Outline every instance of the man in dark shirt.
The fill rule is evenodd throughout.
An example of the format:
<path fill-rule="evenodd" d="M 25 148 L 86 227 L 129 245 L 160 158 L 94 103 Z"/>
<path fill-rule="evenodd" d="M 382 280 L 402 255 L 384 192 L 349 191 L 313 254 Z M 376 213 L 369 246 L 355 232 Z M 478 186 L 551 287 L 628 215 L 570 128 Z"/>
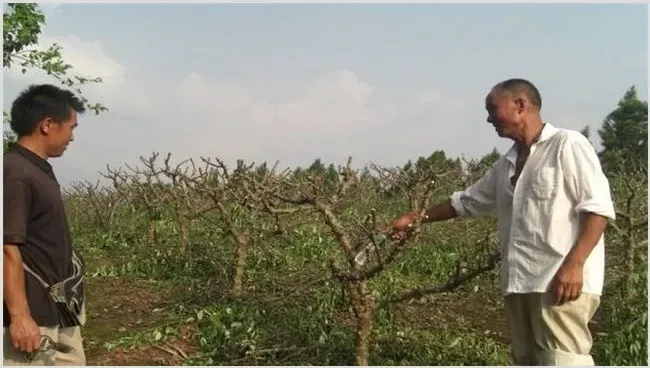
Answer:
<path fill-rule="evenodd" d="M 85 357 L 79 327 L 84 324 L 85 316 L 83 297 L 83 264 L 73 248 L 60 188 L 48 159 L 62 156 L 68 145 L 73 139 L 73 131 L 77 124 L 78 114 L 85 111 L 83 103 L 73 93 L 51 85 L 32 85 L 18 96 L 11 108 L 11 127 L 18 139 L 4 156 L 4 186 L 3 281 L 4 288 L 3 299 L 3 355 L 4 365 L 85 365 Z M 51 289 L 56 283 L 63 286 Z M 60 294 L 52 290 L 64 290 Z"/>

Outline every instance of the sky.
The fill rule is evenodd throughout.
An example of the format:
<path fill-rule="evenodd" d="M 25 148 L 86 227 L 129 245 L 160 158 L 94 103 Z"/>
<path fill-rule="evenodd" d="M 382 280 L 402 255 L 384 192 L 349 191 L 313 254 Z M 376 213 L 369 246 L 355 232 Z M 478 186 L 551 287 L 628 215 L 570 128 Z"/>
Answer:
<path fill-rule="evenodd" d="M 138 164 L 140 156 L 171 152 L 174 162 L 201 156 L 260 163 L 280 161 L 281 166 L 308 166 L 317 158 L 343 166 L 350 155 L 358 168 L 371 162 L 392 167 L 442 149 L 449 157 L 480 157 L 496 147 L 503 154 L 512 142 L 498 137 L 486 121 L 484 98 L 492 86 L 505 78 L 520 77 L 532 81 L 542 93 L 544 120 L 556 126 L 579 130 L 589 125 L 594 143 L 599 147 L 597 130 L 628 88 L 635 85 L 642 99 L 647 99 L 647 50 L 648 44 L 647 5 L 637 4 L 488 4 L 346 5 L 324 4 L 58 4 L 42 6 L 47 22 L 40 39 L 41 48 L 59 42 L 66 61 L 74 66 L 74 74 L 104 78 L 101 84 L 83 88 L 89 100 L 102 103 L 110 110 L 96 117 L 90 113 L 82 115 L 73 141 L 63 157 L 51 161 L 62 185 L 83 180 L 96 181 L 107 165 Z M 3 108 L 8 111 L 16 95 L 30 83 L 52 83 L 46 74 L 3 69 Z"/>

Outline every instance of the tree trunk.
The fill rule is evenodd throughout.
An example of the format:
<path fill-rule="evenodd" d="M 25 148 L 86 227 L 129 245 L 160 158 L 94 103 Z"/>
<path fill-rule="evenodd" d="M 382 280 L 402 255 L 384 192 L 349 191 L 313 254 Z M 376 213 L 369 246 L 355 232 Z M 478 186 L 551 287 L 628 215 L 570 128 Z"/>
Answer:
<path fill-rule="evenodd" d="M 409 194 L 409 203 L 411 210 L 415 211 L 420 209 L 418 206 L 418 201 L 415 194 Z"/>
<path fill-rule="evenodd" d="M 150 246 L 154 246 L 155 244 L 156 237 L 155 230 L 155 220 L 150 219 L 148 222 L 147 230 L 148 236 L 148 245 Z"/>
<path fill-rule="evenodd" d="M 627 278 L 625 288 L 626 293 L 625 294 L 627 298 L 630 298 L 634 292 L 633 282 L 635 267 L 635 250 L 636 242 L 632 220 L 630 219 L 629 227 L 628 231 L 626 235 L 627 241 L 626 258 Z"/>
<path fill-rule="evenodd" d="M 235 234 L 236 251 L 235 249 L 235 270 L 233 278 L 232 290 L 231 291 L 234 296 L 241 296 L 243 289 L 243 280 L 245 271 L 246 261 L 248 254 L 250 243 L 250 237 L 247 233 Z"/>
<path fill-rule="evenodd" d="M 369 366 L 371 336 L 372 332 L 374 312 L 376 307 L 376 302 L 373 297 L 365 292 L 365 282 L 361 281 L 350 281 L 346 286 L 347 291 L 356 320 L 355 357 L 357 366 Z"/>
<path fill-rule="evenodd" d="M 279 214 L 275 212 L 274 216 L 276 228 L 276 234 L 281 235 L 285 234 L 286 232 L 286 231 L 279 217 Z"/>
<path fill-rule="evenodd" d="M 184 216 L 180 216 L 178 221 L 179 227 L 179 232 L 180 250 L 182 254 L 186 253 L 188 244 L 187 229 L 187 220 Z"/>

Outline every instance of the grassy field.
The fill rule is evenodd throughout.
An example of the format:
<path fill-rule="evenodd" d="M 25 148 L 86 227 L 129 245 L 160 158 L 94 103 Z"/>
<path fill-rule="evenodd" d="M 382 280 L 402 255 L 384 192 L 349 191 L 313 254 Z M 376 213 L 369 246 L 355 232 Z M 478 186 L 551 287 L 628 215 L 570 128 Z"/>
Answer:
<path fill-rule="evenodd" d="M 494 217 L 424 225 L 403 244 L 388 244 L 380 251 L 383 261 L 356 268 L 350 259 L 384 224 L 411 208 L 448 197 L 451 192 L 464 187 L 485 170 L 486 162 L 473 162 L 463 171 L 457 162 L 435 154 L 409 167 L 348 175 L 316 162 L 311 168 L 282 176 L 264 167 L 225 169 L 212 161 L 204 172 L 190 166 L 186 171 L 160 160 L 144 160 L 139 169 L 110 169 L 106 174 L 114 184 L 104 189 L 81 183 L 65 196 L 76 245 L 82 250 L 88 265 L 89 322 L 84 331 L 89 365 L 353 365 L 363 361 L 365 343 L 369 365 L 510 365 L 508 331 L 503 314 L 503 302 L 498 287 L 498 266 L 490 262 L 498 252 Z M 601 307 L 592 326 L 594 333 L 594 356 L 598 365 L 647 365 L 647 175 L 633 171 L 611 179 L 619 217 L 607 233 L 607 284 Z M 415 291 L 414 297 L 404 297 L 404 291 Z"/>

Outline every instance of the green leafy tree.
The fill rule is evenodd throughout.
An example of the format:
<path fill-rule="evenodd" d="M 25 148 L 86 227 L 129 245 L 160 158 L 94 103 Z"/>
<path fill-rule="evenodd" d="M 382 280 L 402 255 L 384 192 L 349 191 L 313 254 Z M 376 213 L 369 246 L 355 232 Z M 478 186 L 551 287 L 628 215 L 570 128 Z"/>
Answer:
<path fill-rule="evenodd" d="M 494 147 L 492 151 L 488 154 L 482 157 L 478 164 L 480 164 L 486 167 L 491 167 L 501 156 L 496 147 Z"/>
<path fill-rule="evenodd" d="M 418 158 L 415 164 L 416 169 L 426 170 L 427 169 L 435 168 L 440 171 L 443 170 L 447 170 L 456 169 L 461 167 L 461 161 L 458 159 L 454 159 L 448 158 L 443 150 L 435 150 L 430 156 L 426 158 L 422 156 Z"/>
<path fill-rule="evenodd" d="M 319 157 L 308 167 L 307 172 L 310 174 L 317 174 L 321 175 L 326 173 L 327 170 L 326 167 Z"/>
<path fill-rule="evenodd" d="M 474 159 L 468 162 L 467 161 L 467 166 L 468 180 L 467 184 L 470 184 L 479 179 L 494 165 L 501 156 L 495 146 L 491 152 L 485 155 L 479 159 Z"/>
<path fill-rule="evenodd" d="M 592 146 L 594 145 L 592 141 L 591 140 L 591 131 L 589 126 L 585 126 L 580 132 L 591 144 Z"/>
<path fill-rule="evenodd" d="M 3 15 L 3 69 L 20 68 L 21 72 L 25 73 L 30 69 L 43 71 L 61 84 L 77 93 L 84 103 L 87 109 L 98 114 L 108 109 L 100 103 L 91 103 L 82 93 L 81 86 L 91 83 L 101 83 L 102 79 L 98 77 L 88 77 L 72 75 L 73 66 L 65 62 L 62 56 L 61 47 L 56 42 L 44 50 L 36 48 L 45 20 L 44 16 L 37 4 L 31 3 L 14 3 L 5 5 Z M 9 142 L 15 140 L 14 136 L 9 130 L 4 129 L 3 149 L 6 153 Z M 3 110 L 3 122 L 6 127 L 9 123 L 9 115 Z"/>
<path fill-rule="evenodd" d="M 647 165 L 648 158 L 647 154 L 648 148 L 647 138 L 648 132 L 647 128 L 648 122 L 648 101 L 642 101 L 638 98 L 636 89 L 633 85 L 619 102 L 617 108 L 607 115 L 598 133 L 601 139 L 603 148 L 599 155 L 606 171 L 613 172 L 621 170 L 627 165 Z"/>

